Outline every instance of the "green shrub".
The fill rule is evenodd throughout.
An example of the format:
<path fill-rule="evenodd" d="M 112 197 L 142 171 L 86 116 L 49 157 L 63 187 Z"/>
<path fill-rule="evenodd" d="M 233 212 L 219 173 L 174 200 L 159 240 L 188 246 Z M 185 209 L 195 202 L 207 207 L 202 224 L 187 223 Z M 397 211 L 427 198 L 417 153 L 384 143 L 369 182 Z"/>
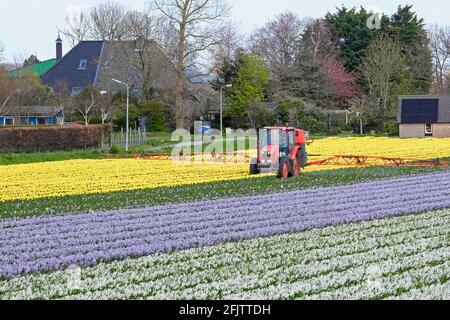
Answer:
<path fill-rule="evenodd" d="M 341 133 L 341 129 L 337 127 L 332 127 L 334 128 L 329 128 L 327 132 L 328 135 L 333 135 L 331 136 L 339 135 Z"/>
<path fill-rule="evenodd" d="M 304 130 L 312 132 L 321 132 L 326 131 L 327 127 L 327 123 L 318 116 L 311 114 L 307 114 L 309 115 L 304 115 L 300 120 L 300 127 Z"/>
<path fill-rule="evenodd" d="M 126 127 L 126 110 L 123 106 L 121 108 L 117 110 L 114 116 L 115 119 L 114 122 L 116 129 L 125 129 Z M 134 124 L 135 119 L 139 117 L 140 113 L 138 107 L 135 105 L 130 103 L 129 108 L 129 125 L 133 127 L 134 127 L 133 122 Z"/>
<path fill-rule="evenodd" d="M 146 101 L 142 106 L 142 113 L 148 117 L 146 124 L 147 131 L 155 132 L 159 132 L 166 131 L 167 127 L 166 125 L 167 121 L 166 113 L 167 111 L 167 106 L 163 102 L 153 101 Z"/>
<path fill-rule="evenodd" d="M 115 145 L 113 145 L 110 149 L 110 154 L 118 154 L 120 153 L 120 149 Z"/>
<path fill-rule="evenodd" d="M 382 130 L 388 134 L 388 135 L 393 136 L 398 136 L 399 134 L 399 126 L 396 120 L 388 120 L 384 122 L 384 130 Z"/>
<path fill-rule="evenodd" d="M 278 105 L 274 112 L 274 116 L 277 122 L 282 125 L 288 123 L 292 125 L 296 125 L 304 114 L 305 114 L 304 109 L 304 104 L 302 100 L 295 99 L 289 100 L 281 101 Z"/>

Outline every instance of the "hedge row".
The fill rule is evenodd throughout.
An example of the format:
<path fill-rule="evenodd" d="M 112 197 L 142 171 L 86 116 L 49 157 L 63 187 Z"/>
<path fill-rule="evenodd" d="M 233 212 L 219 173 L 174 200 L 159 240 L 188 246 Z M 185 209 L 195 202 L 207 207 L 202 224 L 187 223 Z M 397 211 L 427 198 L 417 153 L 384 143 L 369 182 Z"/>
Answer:
<path fill-rule="evenodd" d="M 10 127 L 0 129 L 0 152 L 32 152 L 68 150 L 92 148 L 99 147 L 110 143 L 112 127 L 108 125 L 90 125 L 88 126 L 76 124 L 75 125 L 59 126 L 31 127 Z"/>

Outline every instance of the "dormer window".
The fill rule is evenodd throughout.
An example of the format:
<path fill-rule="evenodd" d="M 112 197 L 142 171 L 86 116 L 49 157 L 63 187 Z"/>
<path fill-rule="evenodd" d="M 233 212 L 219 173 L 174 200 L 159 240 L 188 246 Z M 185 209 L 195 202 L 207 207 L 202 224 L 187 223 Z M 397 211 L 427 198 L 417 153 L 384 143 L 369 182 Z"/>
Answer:
<path fill-rule="evenodd" d="M 111 68 L 113 64 L 113 61 L 111 59 L 107 59 L 106 61 L 105 59 L 104 67 L 107 68 Z"/>
<path fill-rule="evenodd" d="M 80 61 L 78 69 L 81 70 L 85 70 L 87 66 L 87 59 L 84 59 L 80 60 Z"/>

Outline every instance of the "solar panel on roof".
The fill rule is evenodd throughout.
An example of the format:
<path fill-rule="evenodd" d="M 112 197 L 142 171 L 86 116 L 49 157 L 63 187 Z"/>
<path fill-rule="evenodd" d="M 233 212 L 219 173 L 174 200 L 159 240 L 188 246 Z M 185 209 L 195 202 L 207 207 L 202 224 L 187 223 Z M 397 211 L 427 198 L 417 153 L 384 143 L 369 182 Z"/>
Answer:
<path fill-rule="evenodd" d="M 401 106 L 401 123 L 437 123 L 439 115 L 439 99 L 431 98 L 423 98 L 421 99 L 403 99 Z"/>

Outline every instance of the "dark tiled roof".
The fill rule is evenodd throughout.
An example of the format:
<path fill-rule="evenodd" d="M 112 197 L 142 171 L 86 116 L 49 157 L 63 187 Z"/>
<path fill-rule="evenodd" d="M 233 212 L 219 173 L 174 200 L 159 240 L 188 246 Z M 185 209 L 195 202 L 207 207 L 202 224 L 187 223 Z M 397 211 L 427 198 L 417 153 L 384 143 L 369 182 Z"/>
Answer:
<path fill-rule="evenodd" d="M 57 81 L 64 81 L 70 90 L 77 87 L 84 88 L 90 85 L 95 85 L 99 63 L 101 59 L 102 50 L 105 42 L 103 41 L 82 41 L 69 52 L 52 68 L 48 72 L 42 76 L 43 83 L 51 87 L 56 88 L 57 86 Z M 84 59 L 87 59 L 87 64 L 86 69 L 79 69 L 80 61 Z"/>
<path fill-rule="evenodd" d="M 20 109 L 22 110 L 21 111 L 22 115 L 33 116 L 49 117 L 56 116 L 62 114 L 61 108 L 57 107 L 45 106 L 25 106 Z M 1 116 L 13 116 L 7 112 L 3 113 L 0 113 Z"/>
<path fill-rule="evenodd" d="M 400 97 L 398 117 L 398 123 L 450 123 L 450 95 L 425 95 L 423 96 L 404 96 Z"/>

